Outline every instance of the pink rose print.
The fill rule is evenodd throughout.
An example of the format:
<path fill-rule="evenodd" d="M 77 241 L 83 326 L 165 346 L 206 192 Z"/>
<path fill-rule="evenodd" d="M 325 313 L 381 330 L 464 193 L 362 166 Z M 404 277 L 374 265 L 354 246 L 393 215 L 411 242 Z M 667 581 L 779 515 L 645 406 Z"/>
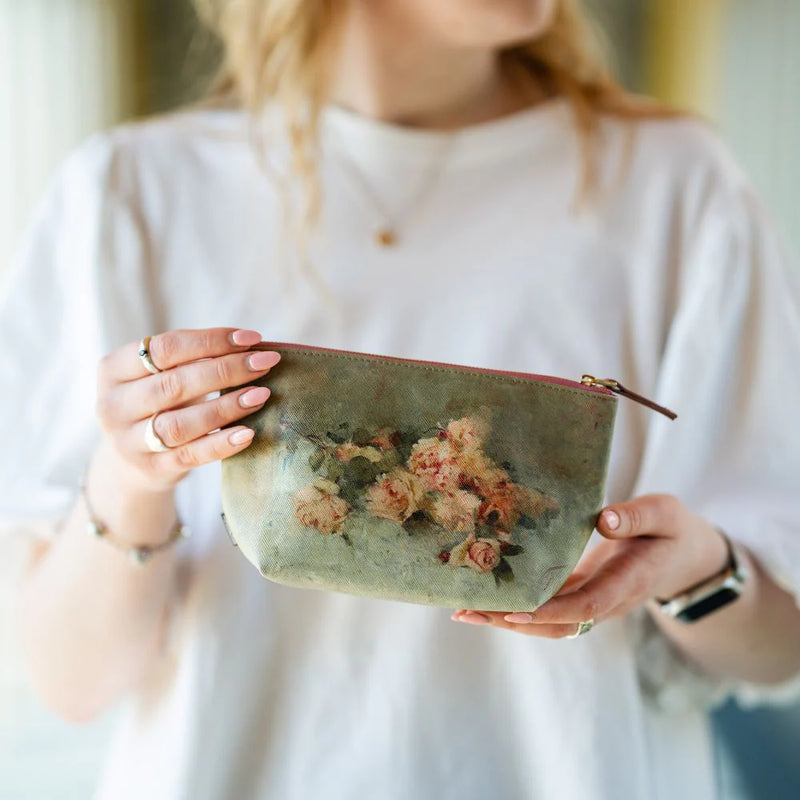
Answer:
<path fill-rule="evenodd" d="M 529 531 L 522 543 L 530 541 L 536 520 L 560 508 L 556 499 L 514 481 L 515 466 L 504 462 L 502 468 L 482 449 L 490 431 L 486 417 L 480 415 L 460 417 L 421 432 L 382 427 L 372 431 L 357 427 L 351 434 L 349 422 L 342 422 L 333 431 L 305 433 L 289 428 L 314 446 L 307 463 L 319 479 L 293 493 L 294 514 L 303 525 L 325 534 L 339 534 L 349 546 L 356 546 L 345 529 L 351 523 L 351 533 L 369 531 L 368 518 L 387 519 L 404 527 L 392 535 L 430 538 L 431 550 L 442 564 L 467 568 L 478 574 L 492 573 L 497 585 L 514 580 L 514 570 L 509 560 L 523 553 L 528 545 L 513 541 L 524 527 Z M 454 534 L 456 539 L 466 538 L 454 547 L 447 534 Z"/>
<path fill-rule="evenodd" d="M 454 444 L 457 449 L 467 451 L 473 451 L 478 449 L 482 444 L 485 436 L 488 431 L 488 426 L 484 420 L 467 417 L 460 418 L 462 419 L 451 421 L 448 425 L 446 431 L 449 440 Z"/>
<path fill-rule="evenodd" d="M 447 563 L 453 566 L 467 566 L 476 571 L 482 573 L 490 572 L 497 567 L 501 560 L 500 551 L 500 543 L 495 539 L 481 538 L 476 540 L 474 536 L 470 536 L 462 543 L 451 550 Z"/>
<path fill-rule="evenodd" d="M 324 479 L 319 479 L 313 483 L 299 490 L 293 495 L 293 501 L 296 517 L 304 526 L 314 528 L 325 534 L 340 533 L 351 508 L 347 502 L 338 496 L 339 488 L 337 484 Z"/>
<path fill-rule="evenodd" d="M 492 571 L 496 567 L 500 560 L 499 545 L 496 541 L 488 539 L 479 539 L 471 545 L 468 551 L 468 566 L 479 572 L 483 573 Z"/>
<path fill-rule="evenodd" d="M 485 496 L 478 509 L 478 521 L 504 532 L 510 532 L 519 519 L 520 513 L 517 507 L 517 493 L 515 484 L 502 481 L 486 492 Z"/>
<path fill-rule="evenodd" d="M 438 493 L 430 506 L 429 511 L 434 522 L 449 531 L 469 533 L 473 532 L 475 528 L 476 511 L 480 503 L 480 498 L 467 491 L 458 490 L 456 491 Z"/>
<path fill-rule="evenodd" d="M 458 488 L 458 480 L 460 472 L 456 450 L 450 440 L 446 438 L 427 438 L 419 440 L 412 448 L 408 461 L 408 467 L 420 480 L 427 491 L 435 491 L 454 490 Z"/>
<path fill-rule="evenodd" d="M 419 478 L 401 467 L 389 473 L 379 476 L 376 482 L 367 488 L 367 494 L 368 498 L 367 509 L 373 516 L 387 519 L 402 523 L 418 510 L 423 499 L 425 491 Z"/>
<path fill-rule="evenodd" d="M 508 473 L 499 467 L 480 450 L 467 450 L 460 453 L 458 458 L 459 470 L 459 484 L 461 488 L 468 489 L 482 496 L 487 495 L 496 485 L 510 481 Z"/>

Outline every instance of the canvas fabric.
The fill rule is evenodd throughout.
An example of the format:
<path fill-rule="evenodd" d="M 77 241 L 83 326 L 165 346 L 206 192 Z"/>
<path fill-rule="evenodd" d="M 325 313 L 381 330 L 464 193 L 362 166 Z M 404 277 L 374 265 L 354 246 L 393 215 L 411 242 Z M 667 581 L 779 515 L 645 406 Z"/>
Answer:
<path fill-rule="evenodd" d="M 223 463 L 223 506 L 227 527 L 236 544 L 265 577 L 282 583 L 427 604 L 495 610 L 531 610 L 553 595 L 570 574 L 590 537 L 603 496 L 617 400 L 610 393 L 564 381 L 311 348 L 277 347 L 282 362 L 258 383 L 271 388 L 271 402 L 246 421 L 256 432 L 255 444 Z"/>

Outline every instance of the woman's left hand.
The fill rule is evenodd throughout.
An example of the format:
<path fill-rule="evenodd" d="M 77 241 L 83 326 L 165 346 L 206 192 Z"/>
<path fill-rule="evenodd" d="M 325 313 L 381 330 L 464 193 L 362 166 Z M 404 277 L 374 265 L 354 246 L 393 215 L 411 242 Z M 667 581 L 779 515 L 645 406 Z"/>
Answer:
<path fill-rule="evenodd" d="M 721 535 L 711 524 L 692 512 L 675 497 L 668 495 L 648 495 L 606 507 L 598 517 L 597 529 L 604 538 L 584 554 L 573 573 L 555 596 L 535 610 L 515 613 L 461 610 L 452 615 L 454 620 L 471 624 L 487 624 L 524 634 L 549 638 L 573 637 L 579 630 L 579 623 L 591 621 L 595 624 L 624 615 L 652 598 L 668 598 L 722 570 L 727 560 L 727 547 Z"/>

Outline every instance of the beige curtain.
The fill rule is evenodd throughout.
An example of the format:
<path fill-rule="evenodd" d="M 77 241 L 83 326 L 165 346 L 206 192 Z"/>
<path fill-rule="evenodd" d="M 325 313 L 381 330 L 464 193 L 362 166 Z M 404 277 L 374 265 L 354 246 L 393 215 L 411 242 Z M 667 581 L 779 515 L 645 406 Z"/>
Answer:
<path fill-rule="evenodd" d="M 645 7 L 642 68 L 646 90 L 680 107 L 692 109 L 715 121 L 724 137 L 765 200 L 785 238 L 791 258 L 800 267 L 800 125 L 800 3 L 790 0 L 690 0 L 649 0 Z"/>
<path fill-rule="evenodd" d="M 676 106 L 698 112 L 712 118 L 717 115 L 721 69 L 721 54 L 723 49 L 728 0 L 648 0 L 644 16 L 645 23 L 643 55 L 643 69 L 647 91 Z"/>
<path fill-rule="evenodd" d="M 140 54 L 142 4 L 140 0 L 0 0 L 0 176 L 0 281 L 21 230 L 52 171 L 65 154 L 90 133 L 134 114 L 140 109 L 140 89 L 143 85 Z"/>
<path fill-rule="evenodd" d="M 800 269 L 800 46 L 800 3 L 795 0 L 763 0 L 757 4 L 750 0 L 728 0 L 726 47 L 722 58 L 723 71 L 718 118 L 723 131 L 750 176 L 766 199 L 785 237 L 796 266 Z"/>
<path fill-rule="evenodd" d="M 65 155 L 90 133 L 139 112 L 139 89 L 143 84 L 139 57 L 141 0 L 0 0 L 0 285 L 20 234 L 50 175 Z M 25 542 L 0 539 L 0 760 L 0 794 L 4 797 L 90 797 L 101 752 L 100 743 L 107 734 L 107 723 L 76 731 L 48 714 L 32 698 L 25 684 L 16 632 L 16 592 L 26 555 Z"/>

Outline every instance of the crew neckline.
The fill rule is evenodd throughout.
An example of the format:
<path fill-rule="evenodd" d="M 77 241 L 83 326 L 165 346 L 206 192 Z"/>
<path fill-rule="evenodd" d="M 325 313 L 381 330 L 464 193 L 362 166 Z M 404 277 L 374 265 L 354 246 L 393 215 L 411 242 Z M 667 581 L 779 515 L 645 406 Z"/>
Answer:
<path fill-rule="evenodd" d="M 550 139 L 554 133 L 562 136 L 569 121 L 568 100 L 559 96 L 496 119 L 470 125 L 451 131 L 441 131 L 410 127 L 366 117 L 343 107 L 331 105 L 323 108 L 320 118 L 320 132 L 323 151 L 340 152 L 363 159 L 374 158 L 412 162 L 429 159 L 447 150 L 449 164 L 468 164 L 516 154 L 524 150 L 534 148 Z"/>

